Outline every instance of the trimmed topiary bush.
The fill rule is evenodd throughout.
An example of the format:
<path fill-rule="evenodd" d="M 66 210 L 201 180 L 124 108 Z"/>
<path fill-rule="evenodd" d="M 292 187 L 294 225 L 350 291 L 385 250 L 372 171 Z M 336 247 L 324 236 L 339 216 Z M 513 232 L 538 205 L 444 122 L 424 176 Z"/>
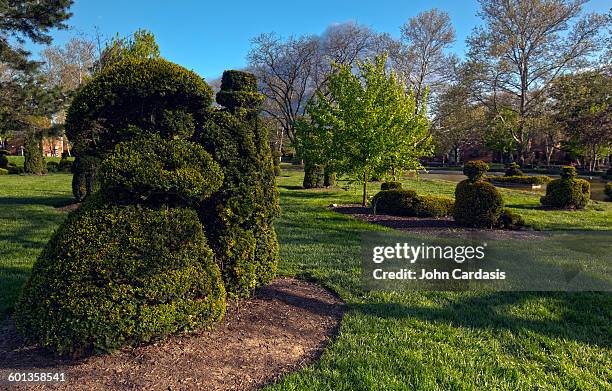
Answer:
<path fill-rule="evenodd" d="M 387 190 L 402 189 L 402 183 L 398 181 L 390 181 L 386 182 L 383 182 L 381 185 L 381 190 Z"/>
<path fill-rule="evenodd" d="M 27 341 L 50 349 L 60 354 L 80 355 L 93 352 L 107 352 L 138 343 L 151 341 L 176 332 L 187 332 L 208 326 L 223 316 L 225 308 L 225 293 L 219 271 L 203 233 L 197 214 L 190 209 L 148 209 L 138 205 L 120 206 L 107 205 L 98 199 L 89 201 L 78 210 L 72 213 L 52 238 L 35 264 L 16 307 L 15 320 L 18 329 Z"/>
<path fill-rule="evenodd" d="M 0 168 L 0 175 L 7 175 L 9 174 L 9 170 L 8 169 Z"/>
<path fill-rule="evenodd" d="M 324 175 L 323 186 L 326 187 L 332 187 L 336 186 L 336 172 L 333 172 L 330 168 L 326 167 L 324 169 Z"/>
<path fill-rule="evenodd" d="M 59 163 L 54 161 L 50 161 L 46 163 L 47 172 L 51 173 L 55 173 L 59 171 Z"/>
<path fill-rule="evenodd" d="M 98 75 L 89 82 L 77 93 L 68 111 L 66 121 L 66 132 L 74 147 L 73 151 L 78 159 L 72 172 L 81 179 L 75 179 L 75 190 L 82 189 L 86 194 L 74 193 L 77 199 L 82 200 L 89 192 L 89 188 L 96 189 L 95 178 L 95 167 L 78 161 L 85 156 L 93 156 L 100 161 L 120 142 L 158 133 L 162 138 L 169 139 L 176 137 L 186 139 L 193 135 L 197 127 L 205 123 L 209 119 L 212 100 L 212 89 L 195 73 L 163 59 L 134 59 L 119 62 Z M 82 169 L 94 172 L 82 173 Z"/>
<path fill-rule="evenodd" d="M 60 353 L 78 355 L 91 352 L 104 352 L 161 338 L 168 334 L 190 331 L 209 326 L 223 315 L 225 308 L 225 290 L 219 268 L 205 236 L 197 211 L 187 206 L 201 201 L 215 192 L 223 181 L 220 167 L 201 146 L 184 140 L 162 140 L 158 135 L 119 144 L 100 165 L 99 172 L 101 191 L 90 196 L 77 211 L 73 212 L 56 232 L 35 264 L 30 278 L 24 288 L 16 309 L 16 325 L 26 339 Z"/>
<path fill-rule="evenodd" d="M 607 197 L 608 201 L 612 201 L 612 182 L 609 182 L 605 185 L 604 192 Z"/>
<path fill-rule="evenodd" d="M 306 162 L 304 168 L 304 175 L 303 186 L 305 189 L 316 188 L 320 188 L 324 187 L 324 169 L 322 166 L 313 164 Z"/>
<path fill-rule="evenodd" d="M 281 153 L 277 151 L 273 151 L 272 153 L 274 168 L 274 175 L 276 176 L 280 176 L 281 174 L 281 164 L 280 166 L 281 160 Z"/>
<path fill-rule="evenodd" d="M 511 229 L 519 229 L 525 225 L 524 219 L 518 214 L 507 208 L 504 208 L 499 218 L 498 223 L 498 228 Z"/>
<path fill-rule="evenodd" d="M 485 175 L 489 168 L 488 164 L 479 160 L 475 160 L 477 161 L 472 161 L 465 163 L 463 170 L 464 175 L 466 175 L 470 181 L 475 182 L 483 179 Z"/>
<path fill-rule="evenodd" d="M 41 140 L 41 136 L 32 132 L 27 132 L 24 141 L 24 161 L 23 172 L 27 174 L 42 175 L 47 173 L 47 171 L 43 155 Z"/>
<path fill-rule="evenodd" d="M 524 176 L 524 174 L 521 170 L 519 165 L 515 162 L 511 162 L 508 166 L 505 171 L 504 177 L 520 177 Z"/>
<path fill-rule="evenodd" d="M 562 168 L 561 178 L 554 180 L 547 185 L 546 194 L 540 200 L 543 206 L 549 207 L 569 209 L 581 209 L 585 208 L 589 201 L 590 197 L 590 183 L 585 180 L 576 178 L 576 171 L 574 167 L 568 166 Z"/>
<path fill-rule="evenodd" d="M 224 104 L 226 108 L 213 112 L 210 123 L 196 132 L 196 141 L 204 147 L 222 167 L 225 179 L 221 188 L 199 207 L 199 214 L 221 270 L 227 293 L 234 297 L 248 296 L 256 286 L 269 282 L 275 276 L 278 259 L 278 246 L 272 220 L 279 214 L 278 193 L 275 187 L 274 165 L 269 143 L 268 130 L 259 116 L 261 96 L 254 87 L 253 78 L 235 70 L 224 74 L 224 82 L 217 98 L 219 104 Z M 248 93 L 256 96 L 247 99 Z M 230 94 L 238 94 L 234 99 Z"/>
<path fill-rule="evenodd" d="M 453 200 L 448 198 L 429 196 L 420 196 L 415 192 L 411 190 L 392 189 L 390 190 L 383 190 L 376 194 L 372 200 L 372 206 L 375 214 L 386 214 L 399 216 L 422 217 L 437 217 L 448 216 L 452 214 L 453 206 Z"/>
<path fill-rule="evenodd" d="M 506 183 L 514 184 L 535 185 L 540 185 L 548 183 L 553 179 L 548 176 L 491 176 L 486 178 L 487 181 L 505 184 Z"/>
<path fill-rule="evenodd" d="M 453 217 L 459 224 L 471 227 L 487 228 L 491 228 L 496 226 L 503 210 L 504 203 L 501 195 L 497 188 L 488 182 L 480 181 L 472 181 L 468 179 L 458 183 L 455 190 L 455 204 Z"/>

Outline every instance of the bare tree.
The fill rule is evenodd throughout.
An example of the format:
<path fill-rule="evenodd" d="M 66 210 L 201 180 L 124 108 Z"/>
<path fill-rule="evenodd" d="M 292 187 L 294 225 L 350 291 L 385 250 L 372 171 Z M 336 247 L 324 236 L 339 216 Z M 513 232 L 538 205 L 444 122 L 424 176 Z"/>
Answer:
<path fill-rule="evenodd" d="M 48 47 L 43 50 L 41 54 L 44 61 L 43 69 L 49 82 L 53 85 L 61 88 L 65 91 L 73 91 L 79 88 L 91 75 L 97 58 L 96 49 L 96 43 L 83 35 L 79 35 L 70 39 L 63 47 L 58 46 Z"/>
<path fill-rule="evenodd" d="M 455 56 L 446 53 L 447 49 L 451 46 L 455 39 L 455 32 L 449 15 L 445 12 L 434 8 L 421 13 L 407 21 L 401 28 L 401 40 L 403 45 L 398 48 L 398 52 L 394 57 L 399 66 L 411 84 L 419 107 L 425 96 L 427 87 L 436 91 L 441 85 L 447 83 L 452 74 L 453 64 L 457 61 Z"/>
<path fill-rule="evenodd" d="M 468 40 L 470 61 L 479 69 L 478 84 L 483 90 L 477 92 L 483 95 L 493 95 L 502 94 L 511 96 L 513 100 L 511 107 L 518 115 L 519 121 L 511 132 L 517 146 L 517 156 L 523 164 L 528 155 L 533 133 L 528 127 L 527 119 L 543 102 L 543 93 L 552 82 L 566 71 L 584 65 L 586 59 L 598 49 L 602 41 L 601 34 L 607 21 L 603 15 L 592 14 L 581 17 L 581 9 L 586 0 L 479 0 L 481 7 L 479 15 L 484 21 L 484 26 L 476 29 Z M 487 100 L 495 104 L 496 98 Z"/>
<path fill-rule="evenodd" d="M 306 104 L 317 90 L 324 90 L 329 76 L 333 69 L 332 63 L 353 65 L 357 59 L 361 59 L 379 51 L 385 42 L 382 36 L 373 32 L 369 28 L 352 23 L 330 26 L 321 36 L 307 36 L 282 38 L 273 33 L 262 34 L 252 40 L 252 48 L 248 55 L 249 70 L 257 75 L 262 93 L 267 97 L 264 107 L 265 112 L 278 123 L 276 138 L 277 142 L 276 149 L 281 150 L 285 134 L 294 145 L 297 141 L 295 127 L 296 120 L 303 115 Z"/>

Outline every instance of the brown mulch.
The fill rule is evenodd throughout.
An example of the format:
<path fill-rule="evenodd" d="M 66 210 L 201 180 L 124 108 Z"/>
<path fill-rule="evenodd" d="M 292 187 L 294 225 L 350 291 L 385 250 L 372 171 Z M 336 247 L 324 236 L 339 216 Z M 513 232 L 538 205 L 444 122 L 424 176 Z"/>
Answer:
<path fill-rule="evenodd" d="M 77 202 L 72 202 L 74 203 L 64 204 L 66 205 L 57 206 L 56 209 L 67 212 L 70 212 L 79 208 L 81 204 Z"/>
<path fill-rule="evenodd" d="M 258 290 L 253 298 L 230 303 L 225 317 L 212 331 L 189 336 L 175 336 L 157 343 L 124 350 L 114 354 L 94 356 L 79 360 L 57 358 L 39 348 L 25 347 L 11 324 L 0 335 L 0 389 L 7 386 L 6 380 L 10 372 L 64 372 L 67 379 L 66 383 L 40 384 L 28 383 L 27 389 L 41 389 L 46 387 L 54 389 L 85 390 L 133 389 L 142 390 L 243 390 L 257 388 L 274 381 L 284 374 L 297 369 L 317 359 L 332 337 L 337 333 L 344 306 L 336 296 L 318 285 L 296 279 L 282 278 Z M 17 388 L 11 383 L 11 389 Z"/>
<path fill-rule="evenodd" d="M 544 233 L 526 229 L 520 230 L 484 229 L 469 228 L 458 225 L 451 217 L 430 218 L 397 216 L 381 214 L 373 214 L 371 208 L 365 207 L 355 204 L 349 204 L 331 207 L 331 209 L 337 212 L 349 215 L 360 220 L 398 230 L 407 232 L 422 233 L 426 233 L 438 236 L 463 238 L 475 235 L 492 239 L 505 239 L 534 238 L 544 236 Z"/>

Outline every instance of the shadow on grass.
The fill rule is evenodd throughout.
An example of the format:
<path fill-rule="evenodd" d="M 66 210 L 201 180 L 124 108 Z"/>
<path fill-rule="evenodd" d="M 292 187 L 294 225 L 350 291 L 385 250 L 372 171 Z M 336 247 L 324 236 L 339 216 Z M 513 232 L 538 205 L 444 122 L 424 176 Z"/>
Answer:
<path fill-rule="evenodd" d="M 8 206 L 13 205 L 42 205 L 47 206 L 60 207 L 65 206 L 74 202 L 74 199 L 70 197 L 60 196 L 53 196 L 49 197 L 0 197 L 0 207 L 4 205 Z"/>
<path fill-rule="evenodd" d="M 612 294 L 603 292 L 585 292 L 575 293 L 553 292 L 492 292 L 460 299 L 450 303 L 443 308 L 428 308 L 395 303 L 383 303 L 361 304 L 350 306 L 355 310 L 369 315 L 384 318 L 414 318 L 430 322 L 445 323 L 451 326 L 511 331 L 516 333 L 531 332 L 558 339 L 566 339 L 608 348 L 612 346 L 612 331 L 609 321 L 612 310 Z M 546 300 L 550 306 L 557 308 L 561 315 L 554 318 L 523 318 L 512 314 L 509 310 L 509 306 L 529 305 L 529 300 Z"/>

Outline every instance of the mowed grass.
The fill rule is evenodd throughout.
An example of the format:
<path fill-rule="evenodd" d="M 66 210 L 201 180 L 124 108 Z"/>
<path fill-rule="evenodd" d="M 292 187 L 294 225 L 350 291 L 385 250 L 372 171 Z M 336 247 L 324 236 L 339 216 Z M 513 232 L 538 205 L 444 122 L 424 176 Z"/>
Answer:
<path fill-rule="evenodd" d="M 566 389 L 603 390 L 610 389 L 612 382 L 612 295 L 607 293 L 409 292 L 365 292 L 360 281 L 360 235 L 364 232 L 383 229 L 331 211 L 326 207 L 332 203 L 357 203 L 360 198 L 359 190 L 300 190 L 302 172 L 285 170 L 279 181 L 281 196 L 282 214 L 277 223 L 281 253 L 279 274 L 313 279 L 333 290 L 346 302 L 347 310 L 337 337 L 327 348 L 319 361 L 283 378 L 268 389 L 299 390 L 550 390 Z M 0 239 L 0 310 L 9 313 L 36 257 L 65 214 L 54 207 L 70 200 L 70 175 L 58 174 L 43 177 L 0 176 L 0 216 L 2 227 Z M 597 203 L 587 211 L 577 212 L 544 211 L 537 209 L 537 193 L 503 190 L 508 205 L 523 214 L 529 222 L 544 230 L 582 229 L 587 230 L 611 230 L 612 210 L 608 204 Z M 454 183 L 442 181 L 405 179 L 404 186 L 423 193 L 452 196 Z M 371 184 L 372 195 L 380 184 Z"/>

